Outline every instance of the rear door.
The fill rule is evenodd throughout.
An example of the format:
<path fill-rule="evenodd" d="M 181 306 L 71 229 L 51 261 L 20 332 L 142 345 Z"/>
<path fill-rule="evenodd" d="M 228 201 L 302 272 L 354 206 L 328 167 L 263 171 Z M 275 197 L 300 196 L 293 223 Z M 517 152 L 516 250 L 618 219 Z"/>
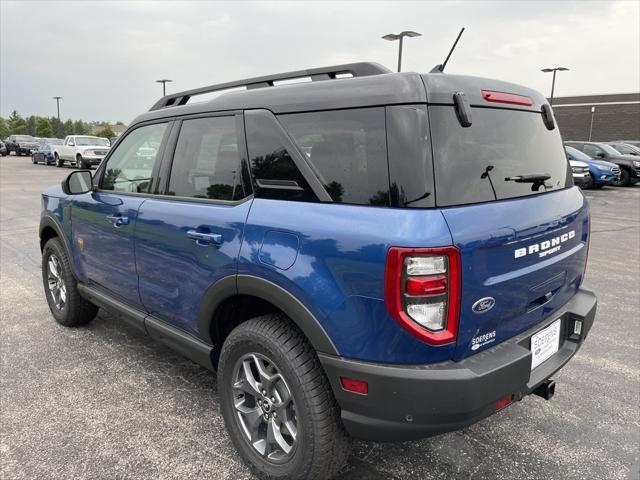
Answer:
<path fill-rule="evenodd" d="M 462 127 L 453 106 L 429 106 L 437 201 L 449 226 L 454 243 L 460 249 L 462 262 L 462 293 L 458 339 L 454 358 L 459 359 L 495 345 L 537 324 L 569 300 L 581 284 L 586 260 L 589 225 L 587 204 L 579 189 L 572 186 L 571 176 L 558 129 L 548 130 L 539 111 L 504 108 L 471 107 L 472 125 L 466 128 Z M 516 181 L 525 174 L 539 176 L 537 181 Z"/>
<path fill-rule="evenodd" d="M 110 156 L 105 167 L 98 171 L 99 182 L 97 191 L 73 197 L 71 211 L 71 219 L 73 242 L 73 251 L 76 258 L 75 264 L 79 266 L 81 279 L 88 284 L 106 291 L 133 306 L 140 306 L 138 291 L 138 278 L 135 265 L 134 246 L 134 234 L 139 208 L 149 196 L 153 177 L 159 165 L 160 152 L 167 129 L 167 123 L 158 123 L 139 127 L 129 132 Z M 137 151 L 144 143 L 152 142 L 159 147 L 153 160 L 141 166 L 137 159 Z"/>
<path fill-rule="evenodd" d="M 219 279 L 235 274 L 245 222 L 251 205 L 251 187 L 248 181 L 247 160 L 241 114 L 224 115 L 184 119 L 176 124 L 177 137 L 167 151 L 176 153 L 167 156 L 167 165 L 162 168 L 161 177 L 168 181 L 160 190 L 160 194 L 144 202 L 139 211 L 135 237 L 135 252 L 141 299 L 147 311 L 155 317 L 197 335 L 197 319 L 202 299 L 208 288 Z"/>

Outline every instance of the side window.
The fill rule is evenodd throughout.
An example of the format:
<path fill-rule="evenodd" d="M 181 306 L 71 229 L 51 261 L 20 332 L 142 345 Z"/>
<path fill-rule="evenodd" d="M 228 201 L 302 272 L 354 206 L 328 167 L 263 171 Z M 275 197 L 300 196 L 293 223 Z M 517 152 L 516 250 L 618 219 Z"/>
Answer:
<path fill-rule="evenodd" d="M 385 134 L 385 115 L 383 107 L 280 115 L 278 119 L 288 131 L 315 169 L 322 184 L 334 202 L 367 205 L 389 206 L 390 202 L 386 139 Z"/>
<path fill-rule="evenodd" d="M 279 137 L 278 133 L 269 119 L 262 116 L 245 115 L 245 123 L 249 155 L 254 182 L 255 197 L 262 198 L 297 201 L 317 201 L 318 199 L 297 167 Z"/>
<path fill-rule="evenodd" d="M 593 157 L 597 157 L 598 153 L 603 153 L 603 150 L 596 146 L 587 144 L 586 146 L 585 144 L 583 150 L 585 154 L 586 154 L 593 158 Z"/>
<path fill-rule="evenodd" d="M 159 160 L 158 151 L 167 127 L 167 123 L 161 123 L 140 127 L 134 130 L 124 138 L 110 156 L 100 185 L 101 189 L 123 192 L 148 193 L 151 187 L 152 173 L 154 166 Z"/>
<path fill-rule="evenodd" d="M 174 155 L 170 177 L 168 194 L 177 196 L 221 200 L 238 200 L 246 197 L 241 180 L 241 162 L 235 116 L 223 116 L 192 119 L 183 121 L 180 131 Z"/>

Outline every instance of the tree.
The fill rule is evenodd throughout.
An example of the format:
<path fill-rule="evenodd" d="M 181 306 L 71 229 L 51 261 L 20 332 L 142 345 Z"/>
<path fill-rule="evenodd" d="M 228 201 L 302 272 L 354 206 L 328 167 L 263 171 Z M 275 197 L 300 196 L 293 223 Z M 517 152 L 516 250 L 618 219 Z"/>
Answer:
<path fill-rule="evenodd" d="M 26 123 L 26 132 L 27 134 L 32 136 L 36 136 L 37 117 L 36 117 L 32 115 L 27 118 Z"/>
<path fill-rule="evenodd" d="M 6 120 L 5 119 L 0 117 L 0 140 L 4 140 L 6 138 L 10 135 L 10 131 Z"/>
<path fill-rule="evenodd" d="M 11 134 L 25 134 L 27 127 L 25 120 L 20 116 L 16 110 L 13 110 L 11 113 L 7 123 Z"/>
<path fill-rule="evenodd" d="M 54 133 L 50 122 L 46 117 L 38 117 L 37 121 L 36 130 L 36 136 L 41 137 L 48 138 L 53 137 Z"/>
<path fill-rule="evenodd" d="M 51 125 L 53 132 L 53 136 L 56 138 L 64 138 L 65 136 L 64 126 L 62 122 L 56 117 L 54 116 L 55 117 L 50 117 L 49 121 Z"/>
<path fill-rule="evenodd" d="M 115 136 L 115 134 L 111 128 L 108 124 L 104 124 L 103 127 L 98 130 L 93 134 L 98 137 L 110 138 Z"/>
<path fill-rule="evenodd" d="M 69 119 L 69 120 L 66 121 L 63 126 L 64 130 L 64 135 L 73 135 L 74 133 L 74 126 L 73 121 Z"/>
<path fill-rule="evenodd" d="M 85 135 L 89 133 L 90 133 L 90 128 L 88 124 L 81 120 L 78 120 L 74 121 L 74 134 L 79 135 Z"/>

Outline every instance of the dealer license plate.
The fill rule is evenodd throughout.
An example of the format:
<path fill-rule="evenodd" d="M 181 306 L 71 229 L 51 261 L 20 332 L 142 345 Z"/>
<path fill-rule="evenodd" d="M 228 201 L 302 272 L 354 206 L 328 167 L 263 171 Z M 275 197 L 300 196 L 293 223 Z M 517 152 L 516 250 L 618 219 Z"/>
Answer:
<path fill-rule="evenodd" d="M 558 351 L 560 340 L 561 320 L 558 319 L 546 328 L 538 332 L 531 337 L 531 345 L 532 359 L 531 368 L 532 370 L 549 358 Z"/>

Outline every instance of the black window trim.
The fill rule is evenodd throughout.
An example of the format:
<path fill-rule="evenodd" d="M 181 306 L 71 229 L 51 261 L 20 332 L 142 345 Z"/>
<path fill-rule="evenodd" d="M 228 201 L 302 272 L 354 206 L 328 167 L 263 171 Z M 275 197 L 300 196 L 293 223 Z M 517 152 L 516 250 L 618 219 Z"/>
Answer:
<path fill-rule="evenodd" d="M 172 195 L 168 195 L 171 170 L 173 165 L 177 144 L 183 121 L 188 120 L 202 118 L 225 117 L 234 117 L 235 121 L 236 131 L 238 138 L 238 153 L 240 153 L 240 169 L 244 168 L 241 161 L 246 158 L 246 168 L 250 168 L 249 163 L 245 132 L 242 111 L 230 111 L 209 112 L 193 114 L 180 117 L 172 117 L 175 125 L 168 140 L 167 144 L 161 164 L 157 186 L 153 194 L 154 198 L 187 202 L 210 204 L 217 204 L 231 206 L 242 204 L 254 198 L 254 194 L 252 190 L 252 185 L 244 185 L 242 171 L 241 169 L 239 179 L 244 188 L 245 197 L 238 200 L 230 200 L 199 198 L 184 196 Z"/>
<path fill-rule="evenodd" d="M 275 115 L 271 111 L 264 109 L 252 109 L 244 111 L 245 118 L 249 115 L 266 119 L 272 124 L 280 142 L 287 151 L 292 160 L 313 192 L 321 203 L 333 203 L 333 200 L 328 193 L 312 167 L 310 165 L 306 157 L 288 133 L 280 123 Z M 249 168 L 251 169 L 251 160 L 249 157 Z M 253 172 L 251 171 L 251 178 L 253 178 Z"/>
<path fill-rule="evenodd" d="M 150 197 L 154 196 L 154 192 L 157 188 L 158 175 L 165 152 L 168 140 L 173 130 L 174 125 L 174 121 L 168 118 L 162 118 L 140 123 L 133 126 L 125 131 L 111 148 L 97 169 L 92 182 L 97 192 L 121 195 L 143 197 Z M 167 126 L 160 145 L 154 166 L 151 173 L 151 183 L 152 187 L 150 192 L 123 192 L 104 189 L 100 188 L 108 162 L 113 153 L 122 141 L 134 131 L 140 128 L 158 124 L 166 124 Z"/>

